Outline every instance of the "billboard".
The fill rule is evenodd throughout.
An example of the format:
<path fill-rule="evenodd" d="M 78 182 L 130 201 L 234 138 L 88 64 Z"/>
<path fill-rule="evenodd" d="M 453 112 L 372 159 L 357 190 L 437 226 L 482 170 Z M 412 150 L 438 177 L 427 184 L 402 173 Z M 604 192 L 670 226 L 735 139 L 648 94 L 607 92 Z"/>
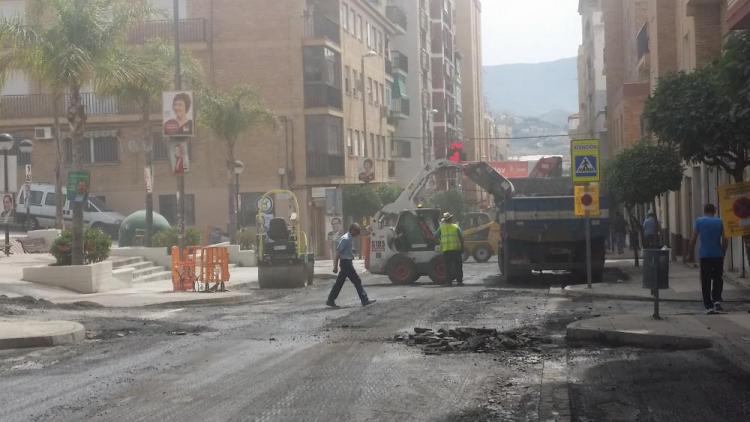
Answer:
<path fill-rule="evenodd" d="M 529 173 L 530 161 L 505 161 L 503 162 L 493 162 L 489 164 L 499 173 L 506 178 L 512 179 L 515 178 L 525 178 L 529 177 Z"/>

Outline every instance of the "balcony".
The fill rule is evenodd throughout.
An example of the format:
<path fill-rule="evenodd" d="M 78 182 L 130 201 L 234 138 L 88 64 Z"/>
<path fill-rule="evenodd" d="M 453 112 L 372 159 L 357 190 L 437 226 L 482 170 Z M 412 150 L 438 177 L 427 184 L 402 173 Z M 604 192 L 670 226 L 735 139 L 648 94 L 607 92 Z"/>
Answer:
<path fill-rule="evenodd" d="M 339 24 L 333 19 L 327 16 L 317 13 L 311 14 L 307 13 L 304 17 L 305 24 L 304 35 L 306 39 L 323 39 L 331 42 L 337 45 L 340 45 L 341 36 Z"/>
<path fill-rule="evenodd" d="M 646 23 L 639 32 L 636 38 L 636 49 L 638 61 L 637 66 L 638 73 L 641 80 L 650 79 L 650 60 L 649 37 L 648 23 Z"/>
<path fill-rule="evenodd" d="M 146 22 L 135 29 L 128 35 L 128 42 L 135 44 L 140 44 L 152 39 L 157 39 L 170 40 L 174 38 L 174 22 L 167 20 L 160 20 Z M 180 19 L 178 23 L 178 30 L 181 42 L 207 42 L 209 38 L 207 27 L 207 20 L 202 18 L 196 18 L 192 19 Z"/>
<path fill-rule="evenodd" d="M 386 17 L 405 32 L 407 31 L 408 27 L 408 21 L 407 16 L 404 10 L 400 6 L 394 5 L 388 5 L 386 8 Z"/>
<path fill-rule="evenodd" d="M 324 83 L 313 83 L 307 82 L 304 87 L 305 93 L 305 107 L 310 108 L 327 107 L 341 110 L 343 106 L 342 90 Z"/>
<path fill-rule="evenodd" d="M 395 121 L 407 119 L 410 115 L 410 100 L 407 98 L 393 98 L 391 104 L 391 110 L 390 114 L 389 123 L 393 124 Z"/>
<path fill-rule="evenodd" d="M 431 60 L 430 55 L 427 50 L 423 48 L 420 52 L 420 60 L 421 68 L 423 71 L 427 71 L 430 69 L 431 65 Z"/>
<path fill-rule="evenodd" d="M 402 73 L 406 76 L 408 76 L 409 68 L 409 62 L 408 57 L 399 51 L 393 50 L 391 53 L 391 59 L 393 63 L 393 71 L 398 71 Z"/>
<path fill-rule="evenodd" d="M 34 118 L 53 118 L 53 96 L 48 94 L 34 94 L 32 95 L 12 95 L 0 97 L 0 115 L 4 120 L 11 119 Z M 111 115 L 140 115 L 139 107 L 135 103 L 123 101 L 115 97 L 103 97 L 90 93 L 82 93 L 81 97 L 88 116 Z M 70 96 L 66 94 L 57 110 L 61 117 L 65 115 L 67 107 L 70 103 Z M 158 107 L 152 109 L 158 110 Z"/>

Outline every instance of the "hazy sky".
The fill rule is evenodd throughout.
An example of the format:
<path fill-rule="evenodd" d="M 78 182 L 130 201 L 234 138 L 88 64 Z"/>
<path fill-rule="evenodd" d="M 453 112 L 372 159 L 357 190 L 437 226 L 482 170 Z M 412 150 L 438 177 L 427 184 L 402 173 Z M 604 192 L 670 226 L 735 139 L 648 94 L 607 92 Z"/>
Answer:
<path fill-rule="evenodd" d="M 576 56 L 581 39 L 581 21 L 577 11 L 579 0 L 482 0 L 483 60 L 485 65 L 492 65 L 514 63 L 535 63 Z"/>

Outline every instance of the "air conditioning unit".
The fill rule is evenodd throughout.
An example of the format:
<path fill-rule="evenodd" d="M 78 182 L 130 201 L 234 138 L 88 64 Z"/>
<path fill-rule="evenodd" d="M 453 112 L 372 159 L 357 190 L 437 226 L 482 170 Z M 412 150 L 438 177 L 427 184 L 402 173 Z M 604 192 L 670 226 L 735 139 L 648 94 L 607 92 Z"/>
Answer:
<path fill-rule="evenodd" d="M 38 140 L 48 140 L 52 139 L 52 127 L 35 127 L 34 130 L 34 138 Z"/>

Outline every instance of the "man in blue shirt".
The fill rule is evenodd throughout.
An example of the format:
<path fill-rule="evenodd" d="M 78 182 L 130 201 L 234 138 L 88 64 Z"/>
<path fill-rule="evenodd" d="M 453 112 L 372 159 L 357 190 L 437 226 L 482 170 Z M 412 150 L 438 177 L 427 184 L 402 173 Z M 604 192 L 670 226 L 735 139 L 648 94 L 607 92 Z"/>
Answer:
<path fill-rule="evenodd" d="M 712 203 L 704 206 L 704 216 L 697 219 L 694 226 L 694 232 L 690 244 L 690 260 L 693 261 L 696 242 L 700 240 L 699 252 L 702 293 L 704 306 L 707 313 L 712 314 L 723 310 L 721 305 L 723 286 L 723 262 L 728 240 L 724 239 L 722 220 L 716 216 L 716 208 Z"/>
<path fill-rule="evenodd" d="M 362 285 L 362 282 L 353 265 L 354 256 L 353 247 L 353 240 L 361 234 L 361 228 L 357 223 L 351 225 L 348 232 L 339 238 L 334 259 L 334 265 L 333 272 L 338 274 L 336 281 L 330 292 L 326 305 L 334 308 L 338 307 L 335 302 L 347 278 L 349 278 L 354 285 L 363 306 L 367 306 L 377 301 L 369 299 Z"/>
<path fill-rule="evenodd" d="M 658 221 L 654 212 L 649 212 L 646 218 L 643 223 L 643 232 L 644 236 L 643 243 L 643 247 L 646 249 L 660 249 L 659 240 L 659 226 Z"/>

